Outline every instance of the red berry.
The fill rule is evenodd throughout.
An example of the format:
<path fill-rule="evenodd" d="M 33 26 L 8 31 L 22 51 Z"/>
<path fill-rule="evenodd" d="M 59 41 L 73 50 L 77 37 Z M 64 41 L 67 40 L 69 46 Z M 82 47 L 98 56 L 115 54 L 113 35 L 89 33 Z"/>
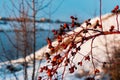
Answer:
<path fill-rule="evenodd" d="M 40 72 L 43 72 L 43 68 L 42 69 L 41 67 Z"/>
<path fill-rule="evenodd" d="M 97 68 L 95 71 L 95 75 L 97 73 L 101 73 L 100 72 Z"/>
<path fill-rule="evenodd" d="M 57 38 L 58 42 L 62 42 L 62 36 L 58 35 Z"/>
<path fill-rule="evenodd" d="M 67 28 L 68 24 L 64 23 L 64 28 Z"/>
<path fill-rule="evenodd" d="M 52 44 L 51 40 L 48 36 L 47 41 L 48 45 L 51 46 Z"/>
<path fill-rule="evenodd" d="M 78 18 L 76 17 L 73 19 L 78 20 Z"/>
<path fill-rule="evenodd" d="M 88 56 L 86 56 L 85 59 L 86 60 L 90 61 L 90 57 Z"/>
<path fill-rule="evenodd" d="M 47 74 L 50 78 L 52 76 L 51 71 L 49 68 L 47 71 Z"/>
<path fill-rule="evenodd" d="M 60 45 L 65 49 L 67 48 L 67 45 L 63 43 L 63 44 Z"/>
<path fill-rule="evenodd" d="M 57 61 L 57 57 L 55 56 L 52 61 Z"/>
<path fill-rule="evenodd" d="M 70 67 L 72 68 L 69 68 L 70 73 L 73 73 L 74 71 L 74 67 Z"/>
<path fill-rule="evenodd" d="M 110 26 L 112 27 L 108 30 L 111 32 L 114 30 L 114 26 Z"/>
<path fill-rule="evenodd" d="M 99 28 L 102 28 L 102 25 L 99 25 Z"/>
<path fill-rule="evenodd" d="M 72 19 L 74 19 L 74 17 L 72 16 L 69 17 Z"/>
<path fill-rule="evenodd" d="M 117 5 L 114 9 L 114 10 L 118 10 L 119 9 L 119 5 Z"/>
<path fill-rule="evenodd" d="M 39 75 L 38 80 L 42 80 L 42 77 L 40 76 Z"/>
<path fill-rule="evenodd" d="M 82 66 L 82 61 L 77 63 L 79 64 L 78 65 Z"/>
<path fill-rule="evenodd" d="M 54 35 L 57 35 L 57 31 L 53 29 L 52 31 Z"/>
<path fill-rule="evenodd" d="M 50 48 L 50 49 L 52 53 L 55 49 L 52 45 Z"/>

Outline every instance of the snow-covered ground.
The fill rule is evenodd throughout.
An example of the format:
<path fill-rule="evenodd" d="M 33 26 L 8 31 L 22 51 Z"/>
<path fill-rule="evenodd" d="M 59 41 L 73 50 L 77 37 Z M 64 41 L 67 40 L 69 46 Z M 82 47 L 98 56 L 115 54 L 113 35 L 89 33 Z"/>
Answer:
<path fill-rule="evenodd" d="M 99 59 L 99 61 L 103 62 L 107 61 L 107 57 L 105 45 L 106 43 L 108 46 L 108 52 L 111 52 L 111 49 L 114 45 L 112 41 L 115 40 L 120 40 L 120 35 L 109 35 L 107 36 L 100 36 L 96 38 L 93 44 L 94 48 L 93 50 L 93 54 L 95 57 L 95 58 Z M 16 60 L 11 61 L 11 62 L 15 68 L 17 68 L 18 71 L 14 72 L 16 73 L 11 73 L 7 68 L 6 70 L 7 66 L 11 63 L 9 62 L 0 63 L 0 80 L 16 80 L 15 76 L 15 74 L 18 79 L 19 80 L 25 80 L 22 78 L 24 78 L 22 62 L 23 64 L 24 60 L 25 59 L 21 58 Z M 71 80 L 75 79 L 76 80 L 80 80 L 80 78 L 77 78 L 75 75 L 75 74 L 84 72 L 85 73 L 88 75 L 91 74 L 92 76 L 92 72 L 87 73 L 83 71 L 85 70 L 86 71 L 90 70 L 91 72 L 93 68 L 91 62 L 84 61 L 83 64 L 84 65 L 77 70 L 79 71 L 76 71 L 76 73 L 69 75 L 70 74 L 65 75 L 65 80 Z M 106 14 L 102 16 L 103 26 L 104 30 L 109 30 L 111 26 L 112 25 L 117 26 L 116 17 L 116 15 L 114 15 L 110 13 L 111 14 Z M 49 48 L 48 50 L 46 45 L 45 47 L 41 48 L 40 50 L 36 51 L 36 67 L 37 71 L 39 68 L 39 66 L 41 66 L 45 64 L 45 61 L 39 61 L 44 58 L 43 56 L 45 52 L 49 52 Z M 89 53 L 91 45 L 91 40 L 88 41 L 88 42 L 83 45 L 82 45 L 80 53 L 84 54 L 84 55 L 88 53 Z M 106 74 L 104 74 L 101 66 L 103 65 L 96 62 L 96 67 L 101 71 L 101 75 L 98 75 L 95 79 L 103 77 Z M 29 80 L 31 80 L 32 70 L 32 64 L 29 64 L 28 69 L 27 67 L 28 71 L 28 76 Z M 78 53 L 75 57 L 74 62 L 79 62 L 77 61 L 81 60 L 81 57 L 83 57 L 79 54 Z M 91 27 L 95 24 L 96 20 L 99 20 L 99 17 L 97 17 L 95 18 L 90 21 L 92 24 L 93 25 L 89 27 Z M 33 54 L 30 55 L 26 57 L 27 62 L 30 62 L 31 60 L 32 57 L 33 59 Z M 80 31 L 80 28 L 79 27 L 74 30 L 76 31 Z M 85 78 L 85 76 L 83 76 L 82 75 L 81 80 L 84 80 Z M 120 23 L 120 16 L 119 14 L 118 20 Z M 83 23 L 82 26 L 85 27 L 85 23 Z M 53 44 L 56 45 L 56 41 L 54 41 Z M 38 74 L 36 71 L 36 75 L 37 74 L 39 75 L 39 71 Z M 107 73 L 106 76 L 108 76 Z M 106 80 L 108 80 L 107 78 Z"/>

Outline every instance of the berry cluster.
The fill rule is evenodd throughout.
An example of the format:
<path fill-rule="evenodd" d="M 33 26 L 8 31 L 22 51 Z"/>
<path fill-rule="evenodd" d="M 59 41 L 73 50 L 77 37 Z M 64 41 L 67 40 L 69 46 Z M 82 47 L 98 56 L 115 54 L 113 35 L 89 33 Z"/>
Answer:
<path fill-rule="evenodd" d="M 115 30 L 115 26 L 112 25 L 108 31 L 103 31 L 102 28 L 103 28 L 102 25 L 99 20 L 96 20 L 95 24 L 94 25 L 91 23 L 91 19 L 89 19 L 85 21 L 86 27 L 84 27 L 79 23 L 77 22 L 78 18 L 71 16 L 72 23 L 70 24 L 65 23 L 62 25 L 60 25 L 60 29 L 58 30 L 52 30 L 53 33 L 55 38 L 57 41 L 57 45 L 54 46 L 50 38 L 47 38 L 48 47 L 50 50 L 50 52 L 46 52 L 45 56 L 46 56 L 47 63 L 49 63 L 49 65 L 46 65 L 40 68 L 40 73 L 45 72 L 47 76 L 47 79 L 53 80 L 57 80 L 58 77 L 61 77 L 62 80 L 64 77 L 65 72 L 66 72 L 68 68 L 68 72 L 70 73 L 74 73 L 77 68 L 78 67 L 83 66 L 83 61 L 91 61 L 93 65 L 94 69 L 94 75 L 100 73 L 100 70 L 95 67 L 94 60 L 98 61 L 100 62 L 98 59 L 94 58 L 92 51 L 93 47 L 93 42 L 95 38 L 101 35 L 118 34 L 120 34 L 120 32 L 119 30 Z M 80 53 L 81 47 L 81 46 L 89 40 L 91 39 L 92 40 L 91 43 L 91 47 L 90 52 L 86 55 L 84 55 Z M 73 61 L 76 55 L 77 54 L 81 54 L 84 57 L 78 61 L 77 64 Z M 119 7 L 120 6 L 116 6 L 112 12 L 115 13 L 118 11 Z M 46 79 L 43 76 L 39 76 L 38 80 Z M 80 30 L 78 31 L 74 31 L 76 30 L 72 29 L 76 27 L 79 27 Z M 72 33 L 68 33 L 67 31 L 70 31 L 70 29 Z M 63 68 L 63 70 L 62 71 L 58 71 L 62 69 L 59 68 Z M 92 26 L 93 27 L 88 27 L 88 26 Z M 101 62 L 102 63 L 104 64 L 104 62 Z M 91 79 L 94 80 L 94 78 Z M 60 73 L 61 72 L 63 73 Z"/>

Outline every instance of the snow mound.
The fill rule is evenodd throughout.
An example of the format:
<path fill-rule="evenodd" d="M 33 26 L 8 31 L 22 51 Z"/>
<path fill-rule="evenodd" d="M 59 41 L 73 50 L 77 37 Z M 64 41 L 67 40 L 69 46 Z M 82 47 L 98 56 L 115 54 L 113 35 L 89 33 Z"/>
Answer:
<path fill-rule="evenodd" d="M 120 35 L 109 35 L 107 36 L 100 36 L 95 39 L 93 45 L 93 57 L 94 55 L 96 59 L 99 59 L 99 61 L 104 62 L 108 61 L 107 60 L 107 56 L 106 52 L 112 53 L 111 52 L 111 50 L 113 46 L 118 46 L 114 44 L 113 41 L 113 40 L 117 41 L 120 40 Z M 103 30 L 108 31 L 110 29 L 111 25 L 117 26 L 116 17 L 116 15 L 111 13 L 110 14 L 106 14 L 102 16 Z M 49 51 L 48 46 L 44 46 L 44 47 L 37 51 L 35 53 L 36 60 L 42 60 L 44 58 L 44 54 L 47 52 L 51 53 L 50 52 L 50 49 Z M 80 53 L 84 55 L 88 54 L 90 52 L 91 46 L 90 47 L 91 43 L 91 40 L 90 40 L 88 41 L 86 42 L 88 43 L 83 44 L 81 47 Z M 78 71 L 76 72 L 79 73 L 81 69 L 84 69 L 85 71 L 92 70 L 93 68 L 93 64 L 92 66 L 91 62 L 84 61 L 83 64 L 85 66 L 80 67 Z M 25 61 L 25 59 L 21 58 L 20 58 L 16 60 L 12 60 L 11 63 L 14 64 L 24 63 Z M 77 54 L 74 59 L 74 61 L 77 65 L 77 62 L 81 60 L 82 56 L 79 54 Z M 95 17 L 97 18 L 91 19 L 91 21 L 90 21 L 92 25 L 88 27 L 93 27 L 95 24 L 97 19 L 98 21 L 99 19 L 99 17 Z M 33 59 L 34 55 L 32 54 L 28 56 L 27 55 L 26 60 L 27 62 L 31 62 Z M 98 64 L 97 61 L 95 64 L 97 68 L 101 71 L 101 75 L 102 74 L 102 70 L 103 72 L 101 65 L 102 67 L 102 64 Z M 66 80 L 70 80 L 76 76 L 71 75 L 70 76 L 68 75 L 67 77 L 66 75 Z M 79 27 L 74 30 L 77 32 L 79 32 L 81 28 L 80 29 Z M 0 65 L 8 64 L 10 62 L 6 62 L 4 63 L 0 63 Z M 53 45 L 57 45 L 57 41 L 55 41 L 54 40 Z M 118 16 L 118 20 L 120 23 L 120 13 Z M 32 71 L 32 67 L 30 67 L 28 71 L 32 72 L 31 69 Z M 23 72 L 24 71 L 19 71 L 18 74 L 22 74 Z M 82 26 L 85 27 L 86 25 L 87 24 L 83 23 Z M 1 79 L 1 75 L 0 78 L 1 80 L 4 77 L 3 74 Z M 91 72 L 89 72 L 88 75 L 90 74 L 94 74 Z M 37 67 L 39 65 L 37 61 L 37 65 L 36 63 Z M 0 67 L 3 70 L 0 70 L 1 71 L 2 71 L 5 69 Z M 65 41 L 68 41 L 66 40 L 70 38 L 66 38 Z M 69 32 L 69 34 L 72 34 L 72 32 Z M 106 51 L 106 46 L 104 45 L 107 45 L 107 49 Z M 41 65 L 44 65 L 44 63 L 41 63 Z M 18 77 L 22 75 L 17 75 Z M 81 80 L 79 79 L 75 78 L 77 79 L 75 80 Z M 71 76 L 73 77 L 69 77 Z M 13 80 L 15 80 L 14 78 Z M 103 75 L 104 77 L 104 74 Z M 83 78 L 84 80 L 84 77 Z"/>
<path fill-rule="evenodd" d="M 96 53 L 94 54 L 98 56 L 96 57 L 102 57 L 102 61 L 106 60 L 106 57 L 102 56 L 105 55 L 103 51 L 105 51 L 105 46 L 103 46 L 107 43 L 109 45 L 110 45 L 109 47 L 111 47 L 110 43 L 111 45 L 111 40 L 112 42 L 115 38 L 115 40 L 119 40 L 120 36 L 119 38 L 119 35 L 109 35 L 111 36 L 107 35 L 109 36 L 104 37 L 106 36 L 101 36 L 95 39 L 94 44 L 95 48 L 96 47 L 93 52 Z M 106 14 L 102 16 L 102 20 L 103 30 L 107 30 L 106 31 L 110 29 L 111 25 L 117 26 L 116 17 L 116 15 L 111 13 L 107 14 Z M 36 61 L 37 60 L 42 60 L 40 59 L 44 58 L 44 53 L 49 52 L 51 51 L 48 49 L 48 46 L 44 46 L 44 47 L 35 52 Z M 81 52 L 81 53 L 85 54 L 89 52 L 88 48 L 89 49 L 90 49 L 90 45 L 91 41 L 89 40 L 88 42 L 83 45 L 81 49 L 82 49 Z M 25 59 L 21 58 L 20 58 L 16 60 L 12 60 L 11 63 L 20 63 L 25 62 Z M 97 18 L 90 19 L 92 20 L 90 21 L 92 25 L 88 27 L 93 27 L 95 24 L 97 19 L 98 21 L 99 19 L 99 17 L 95 17 Z M 34 55 L 32 54 L 26 57 L 26 61 L 29 62 L 33 60 Z M 79 27 L 74 30 L 77 32 L 81 30 L 81 28 L 80 28 Z M 56 45 L 57 45 L 57 41 L 55 41 L 51 44 Z M 118 16 L 118 21 L 120 21 L 120 13 Z M 84 27 L 87 25 L 84 23 L 81 25 Z M 69 32 L 70 35 L 72 32 Z M 97 54 L 101 54 L 102 55 L 97 55 Z M 64 40 L 67 41 L 67 40 L 68 39 Z M 77 61 L 77 56 L 76 59 Z M 8 63 L 10 62 L 5 62 Z M 107 41 L 106 40 L 107 38 Z"/>

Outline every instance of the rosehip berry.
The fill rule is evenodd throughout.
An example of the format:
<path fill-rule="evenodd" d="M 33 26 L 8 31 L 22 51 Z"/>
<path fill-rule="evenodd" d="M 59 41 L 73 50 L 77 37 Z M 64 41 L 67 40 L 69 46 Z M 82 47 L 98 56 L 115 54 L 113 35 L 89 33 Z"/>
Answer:
<path fill-rule="evenodd" d="M 82 66 L 82 62 L 78 62 L 78 65 Z"/>
<path fill-rule="evenodd" d="M 72 19 L 74 19 L 74 17 L 72 16 L 69 17 Z"/>
<path fill-rule="evenodd" d="M 97 68 L 94 73 L 96 73 L 94 74 L 100 73 L 100 72 Z"/>
<path fill-rule="evenodd" d="M 117 5 L 114 10 L 118 10 L 119 9 L 119 5 Z"/>
<path fill-rule="evenodd" d="M 90 61 L 90 57 L 88 56 L 86 56 L 85 59 L 86 60 Z"/>

